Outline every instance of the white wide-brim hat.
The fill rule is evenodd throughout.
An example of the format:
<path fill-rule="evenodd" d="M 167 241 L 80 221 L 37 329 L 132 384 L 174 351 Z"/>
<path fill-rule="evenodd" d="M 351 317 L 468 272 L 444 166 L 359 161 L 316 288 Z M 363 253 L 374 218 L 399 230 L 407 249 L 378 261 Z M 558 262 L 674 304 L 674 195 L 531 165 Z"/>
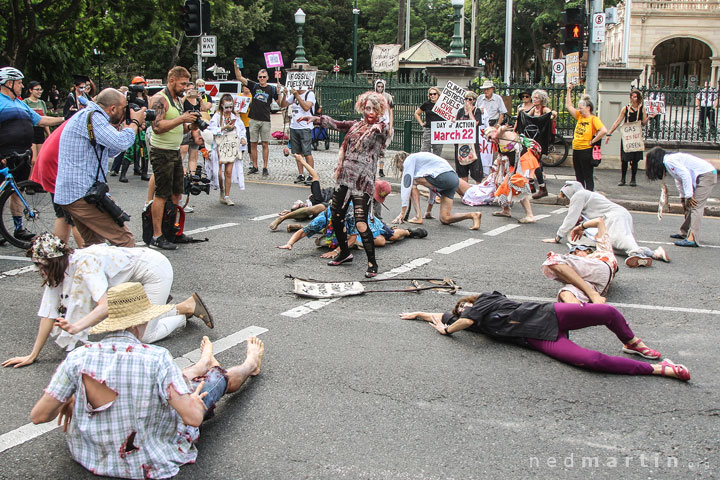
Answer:
<path fill-rule="evenodd" d="M 490 80 L 485 80 L 481 87 L 479 88 L 483 90 L 489 88 L 493 88 L 495 87 L 493 82 Z"/>

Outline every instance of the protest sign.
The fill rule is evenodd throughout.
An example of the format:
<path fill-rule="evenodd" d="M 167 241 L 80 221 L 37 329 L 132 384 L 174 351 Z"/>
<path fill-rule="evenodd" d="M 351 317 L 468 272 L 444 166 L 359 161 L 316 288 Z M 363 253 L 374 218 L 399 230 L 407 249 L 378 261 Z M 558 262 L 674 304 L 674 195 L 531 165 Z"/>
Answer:
<path fill-rule="evenodd" d="M 273 52 L 265 52 L 264 55 L 266 63 L 266 68 L 284 67 L 283 62 L 282 55 L 280 51 Z"/>
<path fill-rule="evenodd" d="M 646 111 L 649 115 L 652 114 L 665 114 L 665 102 L 661 100 L 653 100 L 645 99 L 644 102 L 644 107 Z"/>
<path fill-rule="evenodd" d="M 215 137 L 217 147 L 219 163 L 233 163 L 236 159 L 241 158 L 239 151 L 239 145 L 238 138 L 234 129 L 229 134 L 223 135 L 219 135 Z"/>
<path fill-rule="evenodd" d="M 445 119 L 449 121 L 455 121 L 457 111 L 464 105 L 464 98 L 466 90 L 449 80 L 435 104 L 432 111 Z"/>
<path fill-rule="evenodd" d="M 241 113 L 247 113 L 249 108 L 250 103 L 253 97 L 249 97 L 238 95 L 235 99 L 235 111 Z"/>
<path fill-rule="evenodd" d="M 623 150 L 626 152 L 641 152 L 645 150 L 644 140 L 643 138 L 641 121 L 624 123 L 621 128 L 621 132 L 623 145 Z"/>
<path fill-rule="evenodd" d="M 458 121 L 448 121 L 432 122 L 431 135 L 431 144 L 472 144 L 476 143 L 476 122 L 473 120 L 462 120 Z"/>
<path fill-rule="evenodd" d="M 371 57 L 372 70 L 376 72 L 390 72 L 397 71 L 399 67 L 399 59 L 400 45 L 392 44 L 383 44 L 381 45 L 374 45 Z"/>
<path fill-rule="evenodd" d="M 580 68 L 579 53 L 575 52 L 566 55 L 566 79 L 567 84 L 572 85 L 578 85 L 580 82 Z"/>
<path fill-rule="evenodd" d="M 295 90 L 309 90 L 314 88 L 316 73 L 315 71 L 295 71 L 291 72 L 287 72 L 286 82 L 285 85 L 288 89 Z"/>

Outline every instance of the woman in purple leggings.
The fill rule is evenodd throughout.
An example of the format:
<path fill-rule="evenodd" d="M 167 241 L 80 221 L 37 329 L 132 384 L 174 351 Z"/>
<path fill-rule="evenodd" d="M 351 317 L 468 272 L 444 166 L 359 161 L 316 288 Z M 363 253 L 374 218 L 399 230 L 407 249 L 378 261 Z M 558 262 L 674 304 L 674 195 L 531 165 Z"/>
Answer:
<path fill-rule="evenodd" d="M 649 348 L 631 330 L 622 314 L 614 307 L 604 304 L 582 304 L 518 302 L 509 299 L 498 291 L 460 299 L 453 310 L 445 313 L 409 312 L 401 314 L 402 319 L 421 319 L 426 321 L 441 334 L 446 335 L 465 329 L 482 333 L 494 338 L 527 346 L 565 363 L 601 372 L 638 375 L 658 375 L 671 377 L 686 381 L 690 379 L 689 369 L 666 359 L 662 363 L 651 364 L 627 358 L 608 355 L 581 347 L 568 339 L 569 331 L 599 325 L 603 325 L 613 332 L 623 344 L 623 352 L 654 360 L 661 357 L 660 353 Z"/>

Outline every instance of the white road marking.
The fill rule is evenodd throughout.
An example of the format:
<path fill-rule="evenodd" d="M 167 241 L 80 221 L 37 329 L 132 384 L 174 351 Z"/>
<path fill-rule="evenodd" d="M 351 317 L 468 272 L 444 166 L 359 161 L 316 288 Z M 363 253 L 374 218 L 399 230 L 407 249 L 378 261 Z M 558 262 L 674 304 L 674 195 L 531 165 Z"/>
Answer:
<path fill-rule="evenodd" d="M 27 424 L 1 435 L 0 436 L 0 453 L 38 437 L 58 428 L 57 422 L 53 420 L 50 422 L 37 425 L 31 424 Z M 217 354 L 247 340 L 251 336 L 256 336 L 268 331 L 267 329 L 255 326 L 251 326 L 213 342 L 214 354 Z M 184 355 L 175 359 L 176 364 L 182 369 L 196 362 L 200 358 L 199 349 L 187 353 Z"/>
<path fill-rule="evenodd" d="M 340 299 L 340 297 L 336 298 L 328 299 L 322 299 L 314 300 L 289 310 L 281 313 L 281 315 L 286 316 L 292 318 L 298 318 L 306 314 L 311 313 L 323 307 Z"/>
<path fill-rule="evenodd" d="M 475 244 L 482 242 L 484 240 L 480 239 L 471 238 L 444 248 L 435 251 L 434 253 L 445 254 L 450 254 L 455 252 L 459 250 Z"/>
<path fill-rule="evenodd" d="M 669 245 L 674 245 L 674 242 L 667 242 L 653 241 L 641 240 L 637 242 L 641 244 L 644 243 L 654 244 Z M 706 248 L 704 247 L 711 248 L 720 248 L 720 246 L 716 245 L 711 245 L 703 244 L 702 243 L 701 248 Z"/>
<path fill-rule="evenodd" d="M 0 255 L 0 260 L 22 261 L 26 262 L 30 262 L 33 260 L 30 258 L 26 257 L 14 256 L 10 256 Z"/>
<path fill-rule="evenodd" d="M 503 233 L 513 229 L 522 226 L 519 224 L 510 224 L 503 226 L 484 233 L 484 235 L 489 236 L 496 236 Z"/>
<path fill-rule="evenodd" d="M 568 209 L 569 208 L 560 208 L 550 212 L 553 214 L 560 214 L 567 213 Z"/>
<path fill-rule="evenodd" d="M 270 214 L 256 217 L 249 219 L 252 221 L 260 221 L 278 217 L 278 214 L 276 213 L 272 214 Z"/>
<path fill-rule="evenodd" d="M 690 308 L 682 307 L 673 307 L 653 305 L 637 304 L 611 302 L 607 304 L 617 307 L 632 308 L 637 309 L 666 311 L 686 313 L 706 314 L 713 315 L 720 315 L 720 310 Z M 533 297 L 527 296 L 507 295 L 508 298 L 521 301 L 540 302 L 548 303 L 557 301 L 557 298 Z M 479 295 L 479 292 L 468 292 L 462 291 L 462 296 L 470 296 Z M 436 293 L 445 294 L 445 292 L 439 291 Z"/>
<path fill-rule="evenodd" d="M 534 218 L 537 220 L 539 220 L 550 217 L 551 215 L 546 214 L 543 214 L 539 215 L 534 215 Z"/>
<path fill-rule="evenodd" d="M 231 223 L 226 223 L 207 227 L 203 227 L 187 231 L 183 233 L 190 235 L 198 233 L 201 233 L 218 229 L 227 228 L 239 225 L 238 223 L 229 222 Z"/>
<path fill-rule="evenodd" d="M 338 300 L 343 297 L 339 297 L 337 298 L 313 300 L 304 304 L 281 313 L 280 315 L 286 316 L 292 318 L 298 318 L 309 313 L 316 311 Z M 396 276 L 410 271 L 421 266 L 431 262 L 433 259 L 425 258 L 419 258 L 395 268 L 387 272 L 379 274 L 376 279 L 392 278 Z"/>
<path fill-rule="evenodd" d="M 0 279 L 16 276 L 25 273 L 29 272 L 36 271 L 36 267 L 33 265 L 29 265 L 31 266 L 27 266 L 15 269 L 10 270 L 0 273 Z"/>

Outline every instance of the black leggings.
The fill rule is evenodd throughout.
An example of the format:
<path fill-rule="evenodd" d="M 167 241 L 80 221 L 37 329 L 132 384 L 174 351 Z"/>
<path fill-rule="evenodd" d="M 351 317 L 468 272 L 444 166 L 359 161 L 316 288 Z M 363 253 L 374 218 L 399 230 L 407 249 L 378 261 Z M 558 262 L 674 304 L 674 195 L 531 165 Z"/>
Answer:
<path fill-rule="evenodd" d="M 374 243 L 373 236 L 369 226 L 368 217 L 369 210 L 372 197 L 366 193 L 362 195 L 351 195 L 350 199 L 353 201 L 356 227 L 362 240 L 363 246 L 367 256 L 369 266 L 376 266 Z M 338 258 L 343 258 L 350 254 L 347 239 L 347 231 L 345 225 L 345 218 L 349 203 L 345 201 L 348 191 L 348 187 L 342 185 L 335 188 L 331 202 L 332 221 L 334 228 L 336 237 L 341 251 Z M 341 224 L 343 228 L 338 228 Z"/>
<path fill-rule="evenodd" d="M 577 182 L 581 183 L 586 190 L 593 191 L 594 189 L 593 168 L 591 161 L 592 161 L 592 148 L 577 150 L 573 150 L 573 165 Z"/>

